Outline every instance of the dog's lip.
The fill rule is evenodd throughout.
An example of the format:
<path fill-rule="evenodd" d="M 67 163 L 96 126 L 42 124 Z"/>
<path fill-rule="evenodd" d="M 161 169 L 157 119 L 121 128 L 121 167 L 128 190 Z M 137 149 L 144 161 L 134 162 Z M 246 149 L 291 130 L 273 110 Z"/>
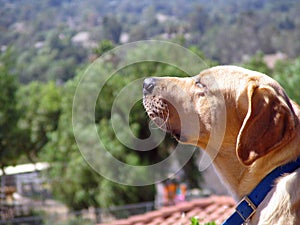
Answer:
<path fill-rule="evenodd" d="M 187 138 L 182 134 L 181 130 L 175 129 L 172 128 L 168 121 L 169 120 L 162 120 L 164 119 L 157 116 L 153 118 L 150 117 L 153 122 L 161 129 L 167 132 L 168 133 L 178 141 L 181 142 L 187 142 Z"/>
<path fill-rule="evenodd" d="M 159 128 L 167 132 L 168 133 L 178 141 L 181 142 L 186 142 L 187 140 L 187 138 L 183 135 L 181 131 L 176 129 L 172 129 L 172 128 L 168 122 L 169 121 L 164 121 L 163 124 L 157 124 L 155 121 L 155 119 L 152 119 L 157 126 L 159 126 Z M 162 120 L 162 118 L 158 118 L 161 120 Z"/>

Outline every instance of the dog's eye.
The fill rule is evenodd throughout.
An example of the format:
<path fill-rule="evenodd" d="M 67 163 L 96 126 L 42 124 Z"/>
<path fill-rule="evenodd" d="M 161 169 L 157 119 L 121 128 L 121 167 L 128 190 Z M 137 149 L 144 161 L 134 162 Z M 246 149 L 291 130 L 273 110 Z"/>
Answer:
<path fill-rule="evenodd" d="M 200 88 L 205 88 L 205 84 L 204 86 L 198 79 L 196 82 L 195 80 L 195 84 Z"/>

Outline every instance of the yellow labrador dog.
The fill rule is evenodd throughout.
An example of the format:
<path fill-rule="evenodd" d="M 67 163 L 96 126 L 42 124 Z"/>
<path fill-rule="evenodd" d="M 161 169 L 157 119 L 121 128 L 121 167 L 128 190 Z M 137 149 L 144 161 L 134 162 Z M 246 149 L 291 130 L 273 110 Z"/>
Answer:
<path fill-rule="evenodd" d="M 300 108 L 296 103 L 289 99 L 282 87 L 273 79 L 261 73 L 234 66 L 218 66 L 203 71 L 198 76 L 185 78 L 167 77 L 146 78 L 143 85 L 143 104 L 149 116 L 158 126 L 174 135 L 179 142 L 195 145 L 205 149 L 210 141 L 219 142 L 217 153 L 207 152 L 214 159 L 213 163 L 217 171 L 224 182 L 229 188 L 237 200 L 241 200 L 244 196 L 248 195 L 260 184 L 260 189 L 256 189 L 255 195 L 243 199 L 241 205 L 251 212 L 237 212 L 238 217 L 251 224 L 268 225 L 280 224 L 289 225 L 300 225 L 300 166 L 292 164 L 300 155 Z M 272 171 L 291 163 L 294 168 L 288 172 L 284 170 L 271 181 L 263 181 Z M 225 124 L 224 128 L 213 132 L 214 127 L 221 123 Z M 263 198 L 255 204 L 253 198 Z M 270 190 L 263 190 L 269 184 Z M 233 224 L 241 224 L 233 220 Z M 220 138 L 214 139 L 213 135 Z M 265 195 L 261 194 L 266 191 Z"/>

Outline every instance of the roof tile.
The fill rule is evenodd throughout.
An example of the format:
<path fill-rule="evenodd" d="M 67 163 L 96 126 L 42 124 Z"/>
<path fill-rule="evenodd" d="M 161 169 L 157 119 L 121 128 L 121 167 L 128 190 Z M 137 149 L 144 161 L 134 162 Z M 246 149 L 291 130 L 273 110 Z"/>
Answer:
<path fill-rule="evenodd" d="M 117 220 L 110 223 L 110 225 L 189 225 L 191 217 L 198 217 L 200 222 L 203 223 L 214 221 L 217 223 L 220 223 L 224 220 L 233 212 L 235 204 L 234 200 L 230 197 L 226 196 L 209 196 L 211 197 L 196 199 L 191 201 L 179 203 L 173 206 L 164 207 L 155 211 L 149 212 L 142 215 L 137 215 L 121 220 Z M 101 225 L 106 225 L 104 224 L 98 224 Z"/>

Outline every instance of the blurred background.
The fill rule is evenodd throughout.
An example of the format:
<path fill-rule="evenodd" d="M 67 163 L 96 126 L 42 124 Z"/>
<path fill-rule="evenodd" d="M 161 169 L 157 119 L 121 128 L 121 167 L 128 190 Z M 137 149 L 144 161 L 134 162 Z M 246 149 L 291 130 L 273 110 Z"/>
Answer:
<path fill-rule="evenodd" d="M 86 68 L 100 56 L 117 46 L 134 41 L 154 39 L 170 41 L 186 47 L 205 60 L 208 66 L 223 64 L 234 64 L 265 73 L 279 81 L 292 99 L 300 103 L 300 1 L 294 0 L 175 0 L 171 1 L 151 0 L 115 0 L 111 1 L 97 0 L 0 0 L 0 180 L 0 224 L 94 224 L 145 212 L 153 209 L 213 193 L 222 194 L 227 192 L 215 185 L 210 185 L 206 177 L 212 176 L 198 171 L 199 149 L 179 173 L 164 182 L 143 187 L 134 187 L 117 184 L 105 179 L 90 168 L 80 154 L 73 135 L 72 124 L 72 103 L 76 87 Z M 114 98 L 124 86 L 141 75 L 158 76 L 162 75 L 179 76 L 188 76 L 183 71 L 169 65 L 155 62 L 142 62 L 118 72 L 106 85 L 96 106 L 95 121 L 104 141 L 113 155 L 123 162 L 134 165 L 149 165 L 165 159 L 177 143 L 169 135 L 157 148 L 147 152 L 131 150 L 118 141 L 111 126 L 111 108 Z M 132 132 L 139 138 L 143 139 L 149 136 L 148 119 L 140 101 L 131 111 L 129 121 Z M 114 65 L 118 63 L 114 58 L 108 58 L 106 64 Z M 142 50 L 135 54 L 148 54 Z"/>

